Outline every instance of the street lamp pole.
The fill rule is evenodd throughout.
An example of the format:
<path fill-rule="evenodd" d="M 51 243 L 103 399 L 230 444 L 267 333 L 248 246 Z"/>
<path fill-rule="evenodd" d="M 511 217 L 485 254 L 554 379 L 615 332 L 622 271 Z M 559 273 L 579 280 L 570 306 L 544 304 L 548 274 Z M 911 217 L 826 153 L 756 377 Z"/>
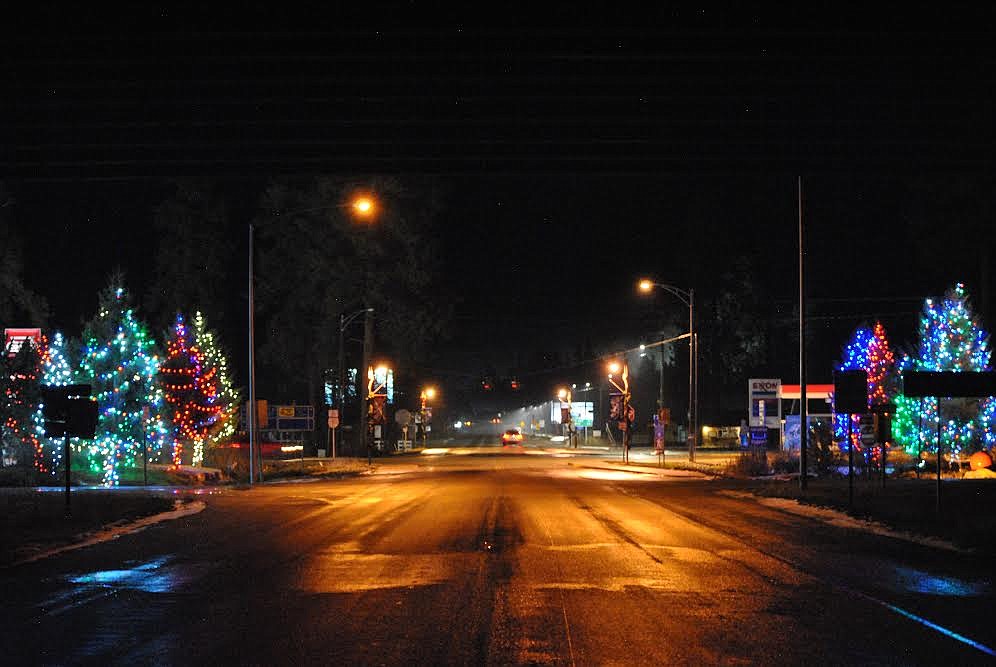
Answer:
<path fill-rule="evenodd" d="M 251 487 L 254 477 L 254 452 L 259 452 L 257 440 L 256 388 L 254 324 L 254 238 L 255 226 L 251 221 L 248 226 L 248 345 L 249 349 L 248 358 L 249 365 L 248 376 L 249 404 L 247 412 L 247 427 L 249 431 L 249 482 Z M 283 215 L 310 213 L 335 209 L 351 209 L 355 218 L 375 219 L 379 207 L 377 201 L 370 196 L 359 195 L 353 198 L 351 202 L 286 211 L 277 214 L 273 219 Z M 340 337 L 340 404 L 341 402 L 342 372 L 342 342 Z M 262 459 L 260 451 L 259 456 L 259 477 L 262 482 Z"/>
<path fill-rule="evenodd" d="M 249 402 L 247 408 L 247 428 L 249 432 L 249 448 L 248 455 L 249 485 L 252 486 L 254 479 L 254 452 L 256 448 L 256 427 L 255 363 L 254 324 L 254 265 L 253 258 L 254 226 L 251 222 L 248 227 L 248 337 L 249 357 L 248 361 L 249 389 Z"/>
<path fill-rule="evenodd" d="M 688 306 L 689 316 L 689 393 L 687 417 L 689 432 L 689 460 L 694 462 L 697 437 L 697 420 L 698 416 L 697 405 L 697 335 L 694 328 L 694 288 L 684 290 L 668 284 L 660 283 L 645 279 L 640 281 L 638 286 L 641 291 L 648 292 L 655 288 L 660 288 L 674 295 L 683 303 Z"/>
<path fill-rule="evenodd" d="M 340 412 L 340 428 L 345 415 L 344 408 L 344 333 L 346 329 L 358 316 L 375 312 L 373 308 L 363 308 L 347 315 L 345 313 L 340 314 L 339 323 L 338 360 L 337 379 L 337 407 Z M 342 439 L 340 429 L 340 443 Z M 359 383 L 359 372 L 358 374 L 358 385 Z"/>

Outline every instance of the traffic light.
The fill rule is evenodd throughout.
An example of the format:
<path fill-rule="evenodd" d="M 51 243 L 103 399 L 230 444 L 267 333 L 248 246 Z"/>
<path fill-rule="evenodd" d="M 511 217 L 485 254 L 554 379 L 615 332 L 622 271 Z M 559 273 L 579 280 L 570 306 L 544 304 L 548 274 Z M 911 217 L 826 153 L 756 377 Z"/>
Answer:
<path fill-rule="evenodd" d="M 510 380 L 510 388 L 514 391 L 518 391 L 520 388 L 520 384 L 518 380 L 514 378 Z"/>
<path fill-rule="evenodd" d="M 486 377 L 482 379 L 481 386 L 484 391 L 492 391 L 494 387 L 494 383 L 491 377 Z"/>

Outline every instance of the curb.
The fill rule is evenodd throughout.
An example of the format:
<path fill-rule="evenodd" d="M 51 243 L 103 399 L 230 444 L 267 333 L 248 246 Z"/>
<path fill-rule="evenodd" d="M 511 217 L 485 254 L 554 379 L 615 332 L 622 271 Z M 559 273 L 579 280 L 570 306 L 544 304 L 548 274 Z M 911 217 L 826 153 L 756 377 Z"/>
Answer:
<path fill-rule="evenodd" d="M 715 476 L 698 470 L 670 469 L 664 468 L 652 469 L 622 464 L 616 465 L 606 461 L 602 466 L 568 461 L 568 465 L 573 467 L 590 469 L 623 471 L 638 474 L 642 474 L 657 477 L 679 477 L 688 479 L 697 478 L 703 478 L 708 479 Z M 683 473 L 678 475 L 669 474 L 669 471 Z"/>

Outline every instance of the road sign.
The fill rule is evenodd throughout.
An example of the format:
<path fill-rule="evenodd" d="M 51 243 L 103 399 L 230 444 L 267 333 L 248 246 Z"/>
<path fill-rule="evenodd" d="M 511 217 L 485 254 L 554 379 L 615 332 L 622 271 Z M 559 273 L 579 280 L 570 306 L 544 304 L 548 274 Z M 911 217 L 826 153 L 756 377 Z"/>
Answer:
<path fill-rule="evenodd" d="M 759 426 L 750 426 L 750 442 L 751 446 L 759 447 L 766 446 L 767 440 L 767 428 Z"/>
<path fill-rule="evenodd" d="M 314 407 L 310 405 L 267 405 L 268 418 L 266 421 L 260 420 L 259 428 L 278 431 L 314 431 L 315 418 Z"/>
<path fill-rule="evenodd" d="M 996 372 L 918 372 L 908 371 L 903 374 L 904 395 L 908 397 L 983 397 L 996 396 Z"/>
<path fill-rule="evenodd" d="M 867 370 L 852 370 L 850 371 L 838 371 L 834 373 L 834 410 L 839 414 L 862 414 L 868 411 L 868 397 Z"/>
<path fill-rule="evenodd" d="M 337 428 L 340 422 L 339 415 L 339 411 L 336 409 L 328 409 L 328 424 L 329 428 Z"/>
<path fill-rule="evenodd" d="M 96 430 L 98 411 L 97 403 L 90 398 L 91 386 L 83 384 L 51 386 L 42 386 L 44 428 L 47 436 L 65 436 L 92 439 Z"/>
<path fill-rule="evenodd" d="M 403 427 L 407 427 L 407 425 L 411 423 L 412 419 L 412 413 L 405 409 L 399 409 L 395 414 L 395 419 L 396 423 Z"/>

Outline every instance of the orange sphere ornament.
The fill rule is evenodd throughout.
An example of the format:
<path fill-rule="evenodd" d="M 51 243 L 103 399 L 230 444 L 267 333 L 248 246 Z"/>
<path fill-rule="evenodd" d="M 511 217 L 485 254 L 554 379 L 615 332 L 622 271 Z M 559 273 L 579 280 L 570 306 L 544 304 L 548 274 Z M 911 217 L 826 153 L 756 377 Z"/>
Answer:
<path fill-rule="evenodd" d="M 971 470 L 978 470 L 988 468 L 992 465 L 992 459 L 989 454 L 983 451 L 972 454 L 969 460 Z"/>

